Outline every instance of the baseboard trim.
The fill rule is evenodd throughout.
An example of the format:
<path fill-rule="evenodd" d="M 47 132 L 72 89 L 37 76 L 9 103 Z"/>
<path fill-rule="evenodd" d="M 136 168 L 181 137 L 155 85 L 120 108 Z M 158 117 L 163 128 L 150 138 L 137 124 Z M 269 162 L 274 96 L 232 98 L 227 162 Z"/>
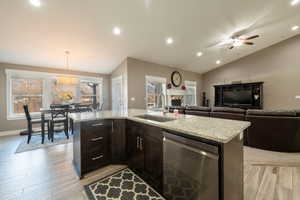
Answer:
<path fill-rule="evenodd" d="M 0 131 L 0 137 L 3 136 L 8 136 L 19 135 L 22 130 L 23 132 L 23 129 L 19 130 L 15 130 L 7 131 Z"/>

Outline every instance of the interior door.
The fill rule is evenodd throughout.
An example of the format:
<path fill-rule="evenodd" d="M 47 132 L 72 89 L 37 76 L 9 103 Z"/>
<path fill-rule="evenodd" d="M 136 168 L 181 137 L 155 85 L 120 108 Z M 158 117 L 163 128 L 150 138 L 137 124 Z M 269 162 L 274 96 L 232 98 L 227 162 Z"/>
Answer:
<path fill-rule="evenodd" d="M 123 109 L 124 108 L 123 99 L 123 95 L 122 91 L 123 91 L 122 79 L 123 81 L 122 76 L 120 76 L 112 79 L 112 110 L 115 111 L 119 111 Z"/>

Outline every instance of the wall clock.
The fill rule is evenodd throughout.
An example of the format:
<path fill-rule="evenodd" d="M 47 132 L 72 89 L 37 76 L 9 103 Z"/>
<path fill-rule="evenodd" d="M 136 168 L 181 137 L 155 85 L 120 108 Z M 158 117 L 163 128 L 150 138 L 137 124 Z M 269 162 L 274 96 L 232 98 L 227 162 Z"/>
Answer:
<path fill-rule="evenodd" d="M 182 78 L 180 73 L 178 71 L 174 71 L 173 73 L 172 71 L 171 80 L 172 83 L 175 87 L 179 87 L 180 86 L 182 82 Z"/>

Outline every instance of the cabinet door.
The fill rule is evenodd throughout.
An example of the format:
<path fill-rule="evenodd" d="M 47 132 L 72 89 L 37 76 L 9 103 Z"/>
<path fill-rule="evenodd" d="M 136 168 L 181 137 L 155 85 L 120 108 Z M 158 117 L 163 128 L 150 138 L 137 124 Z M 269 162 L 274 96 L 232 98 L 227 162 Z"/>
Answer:
<path fill-rule="evenodd" d="M 126 143 L 125 124 L 125 120 L 113 120 L 112 123 L 111 143 L 111 152 L 112 162 L 118 164 L 124 163 L 126 159 Z"/>
<path fill-rule="evenodd" d="M 141 128 L 138 124 L 134 122 L 128 121 L 127 125 L 126 123 L 127 144 L 127 157 L 128 165 L 131 169 L 139 171 L 143 171 L 144 167 L 144 156 L 143 149 L 141 145 L 141 139 L 142 137 Z"/>
<path fill-rule="evenodd" d="M 145 171 L 150 179 L 151 180 L 148 180 L 153 187 L 159 191 L 163 190 L 162 189 L 162 184 L 163 178 L 162 174 L 163 164 L 163 141 L 162 134 L 160 129 L 155 127 L 149 127 L 147 126 L 143 142 L 144 146 L 145 164 Z"/>

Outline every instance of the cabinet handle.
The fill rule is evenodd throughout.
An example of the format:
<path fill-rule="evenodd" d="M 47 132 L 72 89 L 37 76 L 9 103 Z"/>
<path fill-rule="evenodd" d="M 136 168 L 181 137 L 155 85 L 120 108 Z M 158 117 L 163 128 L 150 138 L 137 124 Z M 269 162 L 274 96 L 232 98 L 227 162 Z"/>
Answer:
<path fill-rule="evenodd" d="M 92 160 L 97 160 L 103 157 L 103 155 L 99 155 L 101 156 L 93 157 Z"/>
<path fill-rule="evenodd" d="M 96 138 L 92 138 L 91 141 L 95 141 L 102 140 L 104 138 L 102 137 L 98 137 Z"/>
<path fill-rule="evenodd" d="M 140 150 L 143 150 L 143 140 L 144 139 L 140 138 Z"/>
<path fill-rule="evenodd" d="M 138 135 L 137 140 L 137 149 L 139 149 L 140 141 L 140 137 Z"/>
<path fill-rule="evenodd" d="M 104 126 L 104 124 L 100 123 L 96 123 L 98 124 L 92 124 L 93 127 L 100 126 Z"/>
<path fill-rule="evenodd" d="M 112 121 L 112 132 L 114 132 L 114 121 Z"/>

